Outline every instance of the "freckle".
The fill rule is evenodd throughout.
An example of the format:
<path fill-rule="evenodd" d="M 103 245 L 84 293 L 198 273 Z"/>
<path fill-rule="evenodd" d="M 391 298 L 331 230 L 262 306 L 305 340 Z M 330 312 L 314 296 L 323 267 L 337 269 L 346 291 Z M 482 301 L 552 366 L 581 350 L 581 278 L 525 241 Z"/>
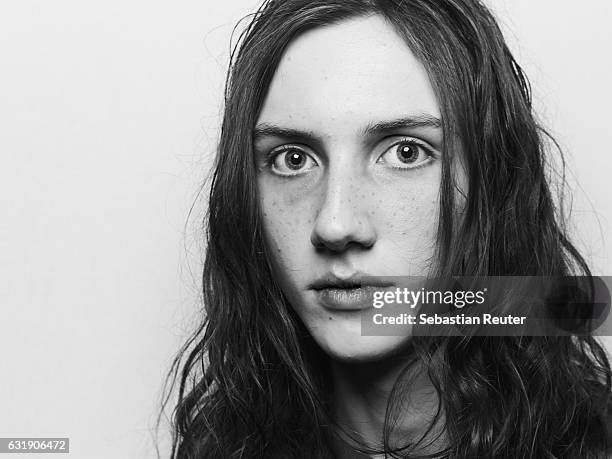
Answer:
<path fill-rule="evenodd" d="M 330 321 L 333 320 L 331 316 L 329 318 Z"/>

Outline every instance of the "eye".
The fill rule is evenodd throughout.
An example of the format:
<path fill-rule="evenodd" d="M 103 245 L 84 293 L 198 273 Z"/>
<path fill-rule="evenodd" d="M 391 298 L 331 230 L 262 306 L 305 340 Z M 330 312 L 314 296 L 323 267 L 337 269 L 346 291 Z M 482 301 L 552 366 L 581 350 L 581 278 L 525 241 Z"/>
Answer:
<path fill-rule="evenodd" d="M 420 167 L 430 162 L 434 159 L 433 149 L 424 143 L 412 138 L 406 138 L 392 144 L 377 160 L 378 163 L 385 163 L 397 169 L 412 169 Z"/>
<path fill-rule="evenodd" d="M 298 146 L 293 146 L 289 145 L 278 148 L 271 152 L 269 158 L 269 166 L 273 173 L 284 176 L 293 176 L 302 174 L 318 166 L 318 165 L 311 155 Z"/>

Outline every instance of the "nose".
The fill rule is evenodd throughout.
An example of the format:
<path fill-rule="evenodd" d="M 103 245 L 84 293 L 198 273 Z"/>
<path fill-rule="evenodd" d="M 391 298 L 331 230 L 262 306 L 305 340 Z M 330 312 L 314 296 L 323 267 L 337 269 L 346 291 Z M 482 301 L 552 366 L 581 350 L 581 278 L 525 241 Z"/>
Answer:
<path fill-rule="evenodd" d="M 355 180 L 348 177 L 329 177 L 327 182 L 311 235 L 311 242 L 317 249 L 325 249 L 335 252 L 345 251 L 350 246 L 360 246 L 365 249 L 373 246 L 376 240 L 376 230 L 370 218 L 367 202 L 362 195 L 358 195 L 359 187 Z"/>

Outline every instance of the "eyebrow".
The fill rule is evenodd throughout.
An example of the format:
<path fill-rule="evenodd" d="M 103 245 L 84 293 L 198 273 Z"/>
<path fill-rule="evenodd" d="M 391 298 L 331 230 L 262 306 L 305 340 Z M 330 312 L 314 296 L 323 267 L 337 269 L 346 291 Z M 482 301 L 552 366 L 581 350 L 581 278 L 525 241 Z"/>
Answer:
<path fill-rule="evenodd" d="M 364 136 L 371 136 L 383 134 L 390 131 L 409 128 L 422 128 L 426 127 L 433 128 L 438 128 L 442 127 L 442 123 L 440 119 L 434 116 L 428 115 L 417 115 L 374 123 L 368 124 L 363 131 Z M 256 126 L 253 132 L 253 137 L 255 142 L 264 137 L 270 136 L 284 138 L 292 138 L 307 141 L 317 141 L 317 136 L 311 131 L 303 131 L 298 129 L 286 128 L 271 124 L 263 123 Z"/>
<path fill-rule="evenodd" d="M 381 134 L 403 128 L 441 128 L 442 124 L 441 119 L 430 115 L 416 115 L 418 116 L 413 116 L 370 124 L 363 130 L 363 134 L 367 136 L 373 136 L 371 135 Z"/>
<path fill-rule="evenodd" d="M 292 138 L 310 141 L 316 140 L 316 135 L 311 131 L 302 131 L 297 129 L 285 128 L 276 125 L 265 123 L 263 123 L 255 127 L 253 134 L 254 142 L 264 137 L 270 136 L 284 138 Z"/>

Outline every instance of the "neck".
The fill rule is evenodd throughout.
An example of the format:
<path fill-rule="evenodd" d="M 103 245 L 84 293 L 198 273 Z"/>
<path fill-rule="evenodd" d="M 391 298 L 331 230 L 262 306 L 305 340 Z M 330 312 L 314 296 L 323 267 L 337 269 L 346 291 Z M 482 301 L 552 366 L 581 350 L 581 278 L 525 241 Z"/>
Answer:
<path fill-rule="evenodd" d="M 402 395 L 397 400 L 397 407 L 390 408 L 389 420 L 394 429 L 388 439 L 388 447 L 401 447 L 419 440 L 428 428 L 436 413 L 438 405 L 437 394 L 422 365 L 404 357 L 387 359 L 382 361 L 362 363 L 332 362 L 331 369 L 334 391 L 334 414 L 340 426 L 366 446 L 381 451 L 384 444 L 383 437 L 388 402 L 395 384 L 399 381 L 398 388 Z M 347 443 L 352 443 L 347 437 L 336 444 L 338 450 L 344 452 L 338 457 L 356 457 L 347 453 Z M 434 428 L 432 434 L 439 432 L 439 428 Z M 427 452 L 423 449 L 418 448 L 419 453 Z M 437 427 L 442 423 L 438 422 Z"/>

